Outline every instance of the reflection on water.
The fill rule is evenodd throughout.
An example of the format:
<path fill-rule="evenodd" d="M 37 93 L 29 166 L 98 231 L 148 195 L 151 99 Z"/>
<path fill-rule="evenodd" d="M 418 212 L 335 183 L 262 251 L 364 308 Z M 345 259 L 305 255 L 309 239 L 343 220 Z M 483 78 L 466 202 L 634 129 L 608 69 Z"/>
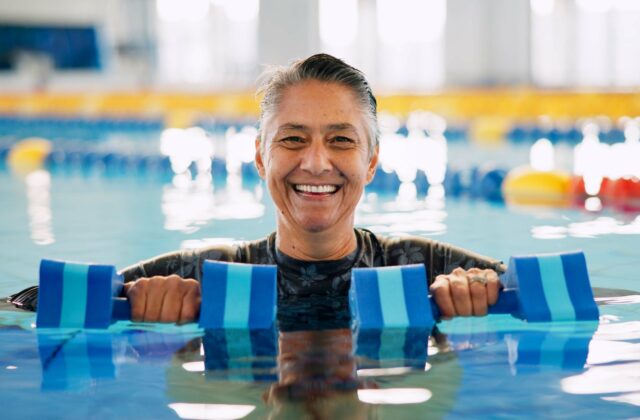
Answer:
<path fill-rule="evenodd" d="M 259 188 L 253 191 L 243 189 L 239 178 L 228 177 L 226 188 L 215 192 L 211 174 L 201 174 L 193 180 L 186 173 L 174 176 L 174 182 L 164 187 L 161 207 L 165 218 L 164 229 L 169 230 L 176 230 L 186 233 L 194 233 L 211 220 L 250 219 L 257 219 L 264 215 L 265 208 L 261 201 L 262 192 Z"/>
<path fill-rule="evenodd" d="M 180 418 L 187 419 L 200 419 L 204 420 L 213 419 L 240 419 L 249 415 L 256 407 L 252 405 L 209 404 L 179 403 L 173 403 L 168 405 Z"/>
<path fill-rule="evenodd" d="M 444 191 L 443 186 L 433 186 L 429 188 L 427 196 L 421 200 L 411 195 L 407 197 L 402 195 L 402 189 L 394 201 L 380 203 L 376 194 L 372 193 L 367 195 L 360 203 L 356 217 L 356 223 L 378 233 L 396 235 L 405 235 L 409 233 L 436 235 L 444 234 L 447 229 L 446 222 L 447 214 L 445 210 Z"/>
<path fill-rule="evenodd" d="M 640 216 L 637 216 L 633 221 L 626 223 L 613 217 L 603 216 L 595 219 L 583 222 L 576 222 L 570 223 L 566 226 L 555 226 L 545 225 L 532 227 L 531 232 L 533 237 L 539 239 L 559 239 L 568 237 L 585 238 L 593 238 L 605 235 L 640 235 Z"/>
<path fill-rule="evenodd" d="M 488 412 L 517 416 L 523 410 L 537 410 L 541 404 L 560 417 L 575 414 L 575 409 L 588 409 L 628 419 L 637 409 L 640 386 L 640 322 L 605 314 L 611 309 L 624 308 L 632 312 L 638 301 L 604 304 L 601 308 L 605 316 L 602 323 L 553 323 L 531 324 L 506 316 L 458 319 L 441 323 L 433 333 L 391 329 L 368 332 L 351 330 L 348 307 L 329 298 L 285 300 L 278 317 L 279 331 L 213 330 L 204 332 L 192 326 L 181 327 L 152 324 L 117 323 L 109 331 L 40 330 L 36 332 L 26 324 L 22 328 L 2 329 L 4 363 L 0 365 L 0 381 L 20 385 L 3 391 L 3 404 L 19 404 L 26 417 L 42 416 L 48 406 L 37 402 L 63 399 L 68 413 L 83 416 L 92 409 L 88 393 L 102 400 L 117 391 L 149 404 L 149 415 L 158 418 L 241 418 L 245 416 L 267 417 L 362 418 L 372 417 L 478 416 Z M 127 415 L 127 403 L 107 407 L 111 415 Z M 7 316 L 1 324 L 15 325 L 15 320 Z M 393 412 L 394 407 L 401 407 L 405 411 Z M 159 405 L 168 411 L 158 413 Z"/>
<path fill-rule="evenodd" d="M 38 170 L 28 174 L 25 178 L 27 198 L 27 212 L 29 219 L 29 228 L 31 238 L 36 245 L 48 245 L 55 242 L 52 225 L 51 196 L 51 177 L 49 172 L 45 170 Z"/>
<path fill-rule="evenodd" d="M 601 398 L 606 401 L 621 402 L 640 406 L 640 362 L 640 321 L 635 321 L 620 323 L 600 325 L 589 347 L 588 365 L 586 371 L 580 374 L 564 378 L 561 382 L 562 390 L 570 394 L 589 395 L 605 395 Z"/>

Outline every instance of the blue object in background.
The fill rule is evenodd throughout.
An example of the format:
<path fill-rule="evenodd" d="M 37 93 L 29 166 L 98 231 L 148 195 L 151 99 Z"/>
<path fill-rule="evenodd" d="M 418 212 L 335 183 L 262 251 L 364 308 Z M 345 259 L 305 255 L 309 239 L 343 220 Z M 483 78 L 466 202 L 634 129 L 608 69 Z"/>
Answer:
<path fill-rule="evenodd" d="M 11 69 L 15 61 L 15 55 L 20 51 L 40 53 L 50 56 L 55 68 L 60 69 L 100 69 L 101 67 L 97 33 L 94 27 L 25 26 L 0 24 L 0 69 Z"/>

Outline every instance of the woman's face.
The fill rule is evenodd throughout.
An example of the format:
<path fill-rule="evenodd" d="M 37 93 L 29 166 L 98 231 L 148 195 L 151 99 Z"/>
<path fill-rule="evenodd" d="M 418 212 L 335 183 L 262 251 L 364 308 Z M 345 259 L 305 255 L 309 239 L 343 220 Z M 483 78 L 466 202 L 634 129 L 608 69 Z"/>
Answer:
<path fill-rule="evenodd" d="M 261 177 L 266 180 L 271 195 L 278 209 L 278 223 L 285 223 L 289 229 L 311 232 L 320 232 L 333 228 L 353 228 L 354 211 L 365 186 L 373 177 L 377 161 L 377 150 L 369 157 L 367 133 L 363 114 L 353 92 L 341 84 L 307 80 L 284 89 L 278 109 L 265 123 L 263 137 L 265 144 L 263 155 L 259 150 L 259 141 L 256 142 L 256 164 Z"/>

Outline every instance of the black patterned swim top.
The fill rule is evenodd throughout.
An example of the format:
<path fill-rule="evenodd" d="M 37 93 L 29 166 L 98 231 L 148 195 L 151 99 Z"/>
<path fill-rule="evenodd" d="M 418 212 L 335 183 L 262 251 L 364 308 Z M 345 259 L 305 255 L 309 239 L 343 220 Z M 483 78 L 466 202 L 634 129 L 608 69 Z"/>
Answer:
<path fill-rule="evenodd" d="M 159 256 L 136 264 L 122 270 L 126 283 L 142 277 L 163 276 L 175 274 L 181 277 L 201 280 L 203 261 L 210 260 L 257 264 L 273 264 L 278 266 L 278 288 L 279 298 L 291 299 L 297 296 L 326 296 L 338 297 L 336 304 L 347 298 L 350 284 L 351 269 L 355 267 L 372 267 L 414 264 L 420 263 L 425 264 L 429 285 L 439 274 L 447 274 L 459 266 L 466 269 L 474 267 L 484 269 L 489 268 L 503 273 L 504 267 L 501 262 L 466 250 L 426 238 L 417 236 L 397 237 L 383 237 L 361 228 L 356 228 L 357 248 L 353 253 L 339 260 L 327 261 L 307 261 L 295 259 L 284 254 L 276 249 L 276 234 L 274 233 L 260 240 L 226 245 L 218 245 L 195 249 L 181 250 Z M 37 293 L 33 287 L 10 297 L 10 301 L 25 309 L 34 310 L 37 304 Z"/>

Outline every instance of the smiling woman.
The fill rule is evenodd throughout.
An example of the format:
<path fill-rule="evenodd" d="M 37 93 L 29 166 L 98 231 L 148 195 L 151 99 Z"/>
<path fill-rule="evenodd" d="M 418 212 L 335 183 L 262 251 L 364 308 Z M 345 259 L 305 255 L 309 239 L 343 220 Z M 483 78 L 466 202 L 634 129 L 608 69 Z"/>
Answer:
<path fill-rule="evenodd" d="M 335 298 L 335 308 L 348 306 L 348 293 L 352 268 L 423 263 L 426 267 L 430 286 L 443 317 L 485 315 L 488 307 L 496 302 L 500 287 L 497 273 L 505 270 L 501 262 L 422 237 L 384 238 L 366 230 L 354 227 L 354 213 L 365 186 L 373 178 L 378 160 L 378 134 L 375 99 L 363 73 L 336 58 L 323 53 L 270 72 L 262 88 L 263 94 L 260 133 L 256 141 L 256 163 L 260 176 L 264 179 L 277 209 L 276 232 L 263 239 L 238 245 L 216 246 L 167 254 L 125 269 L 125 292 L 130 301 L 133 321 L 189 322 L 197 318 L 200 305 L 200 283 L 203 261 L 207 259 L 257 264 L 276 264 L 278 268 L 278 289 L 280 299 L 322 295 Z M 28 295 L 17 295 L 12 300 L 33 309 L 35 294 L 32 289 Z"/>

